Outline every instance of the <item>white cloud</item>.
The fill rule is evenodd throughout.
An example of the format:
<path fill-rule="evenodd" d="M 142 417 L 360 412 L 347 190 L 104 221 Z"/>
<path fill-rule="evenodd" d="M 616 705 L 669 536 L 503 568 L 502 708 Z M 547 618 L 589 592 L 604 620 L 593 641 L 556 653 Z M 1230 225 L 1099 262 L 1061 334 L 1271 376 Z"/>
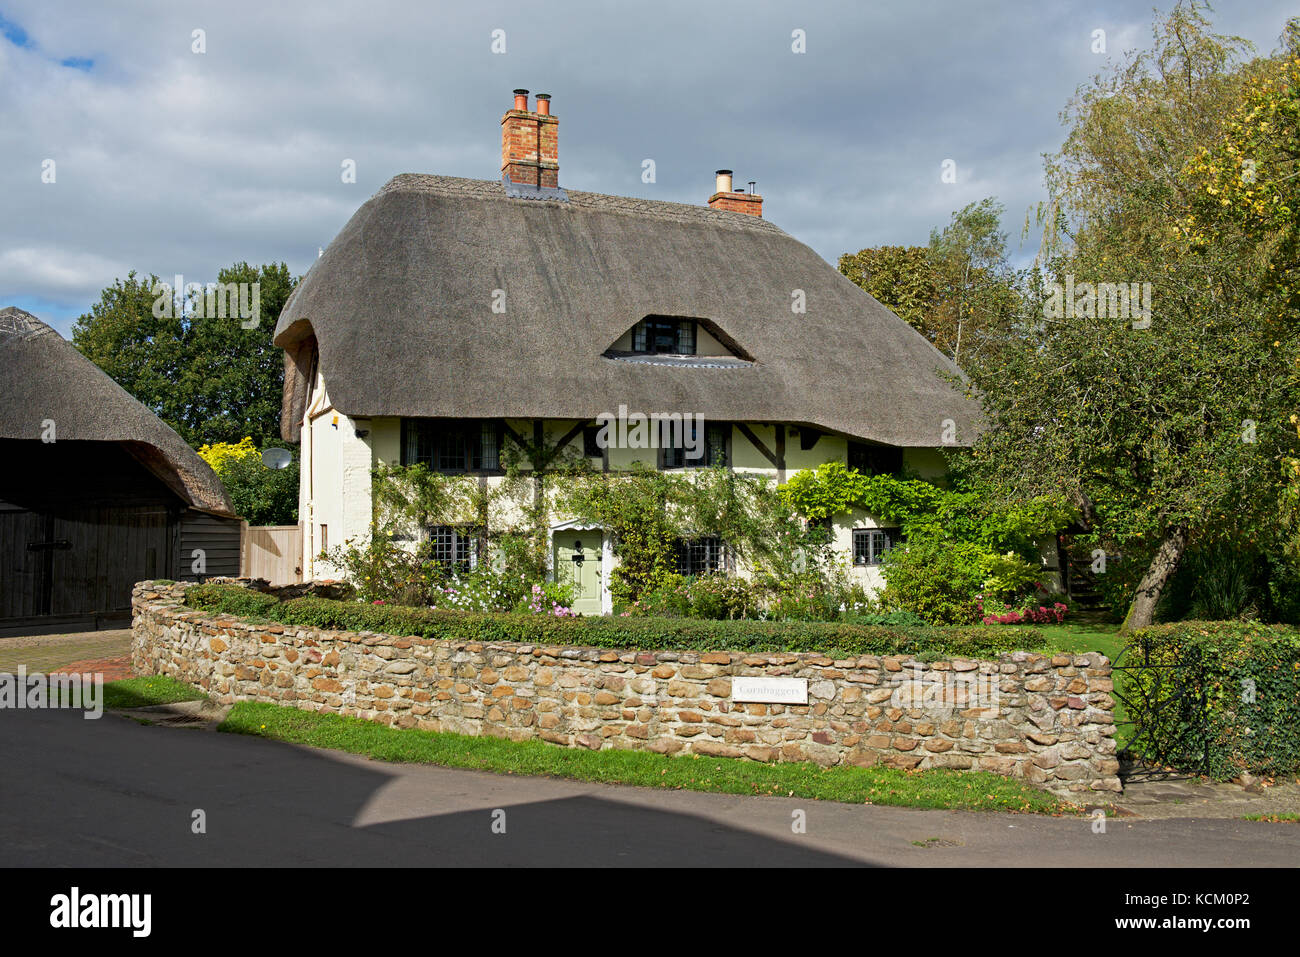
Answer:
<path fill-rule="evenodd" d="M 1041 153 L 1060 144 L 1059 112 L 1072 91 L 1105 63 L 1088 49 L 1092 29 L 1107 29 L 1109 53 L 1149 41 L 1149 24 L 1118 0 L 1029 6 L 1011 1 L 805 7 L 760 0 L 704 16 L 695 0 L 619 5 L 580 0 L 559 6 L 497 2 L 450 6 L 371 0 L 362 6 L 322 0 L 290 6 L 247 0 L 186 6 L 138 1 L 99 6 L 35 0 L 7 0 L 4 15 L 32 38 L 27 50 L 0 40 L 0 303 L 41 300 L 66 315 L 85 311 L 103 287 L 130 270 L 207 277 L 234 260 L 287 261 L 296 274 L 306 270 L 355 209 L 392 175 L 414 171 L 495 179 L 499 174 L 499 120 L 516 85 L 552 93 L 560 125 L 560 184 L 572 188 L 699 203 L 711 192 L 714 168 L 733 167 L 740 183 L 757 179 L 770 218 L 830 260 L 867 245 L 919 243 L 957 208 L 992 192 L 1007 205 L 1006 231 L 1017 237 L 1025 211 L 1041 198 Z M 1218 28 L 1271 48 L 1292 4 L 1242 1 L 1217 5 Z M 950 156 L 960 164 L 956 186 L 939 183 L 939 163 Z M 44 157 L 58 161 L 57 185 L 39 182 Z M 790 30 L 807 30 L 807 54 L 790 53 Z M 509 53 L 491 54 L 490 33 L 506 28 Z M 355 159 L 358 183 L 340 183 L 340 162 Z M 640 182 L 641 161 L 656 159 L 658 183 Z M 191 31 L 207 32 L 207 54 L 191 53 Z M 58 65 L 68 56 L 94 60 L 89 72 Z"/>

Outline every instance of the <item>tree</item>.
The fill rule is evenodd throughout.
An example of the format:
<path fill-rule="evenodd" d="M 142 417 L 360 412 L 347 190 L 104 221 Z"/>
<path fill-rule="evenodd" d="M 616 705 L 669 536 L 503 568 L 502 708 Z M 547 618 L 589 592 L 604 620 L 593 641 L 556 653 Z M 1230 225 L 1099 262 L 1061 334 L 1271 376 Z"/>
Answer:
<path fill-rule="evenodd" d="M 865 248 L 855 253 L 841 255 L 838 266 L 840 272 L 896 314 L 934 344 L 946 336 L 946 331 L 935 323 L 935 306 L 939 298 L 939 282 L 925 247 L 882 246 Z"/>
<path fill-rule="evenodd" d="M 866 248 L 840 257 L 839 270 L 957 362 L 964 350 L 972 361 L 982 357 L 1009 333 L 1019 301 L 1015 289 L 1016 277 L 1007 260 L 1006 237 L 999 227 L 1003 206 L 993 198 L 986 198 L 952 214 L 951 222 L 941 230 L 932 230 L 928 247 L 887 246 Z"/>
<path fill-rule="evenodd" d="M 218 272 L 217 282 L 223 293 L 242 287 L 244 305 L 258 305 L 258 316 L 245 319 L 220 296 L 190 293 L 170 301 L 157 275 L 141 280 L 134 271 L 104 290 L 99 301 L 73 325 L 73 342 L 80 351 L 193 445 L 222 442 L 236 443 L 248 436 L 259 447 L 277 441 L 284 359 L 271 341 L 276 320 L 295 283 L 284 263 L 254 267 L 242 261 Z"/>
<path fill-rule="evenodd" d="M 956 363 L 962 362 L 963 346 L 977 360 L 996 350 L 1012 329 L 1020 300 L 1015 289 L 1016 277 L 1007 259 L 1007 236 L 999 229 L 1004 206 L 992 197 L 968 205 L 952 215 L 952 222 L 942 230 L 932 230 L 927 253 L 938 281 L 938 310 L 942 323 L 953 331 L 951 356 Z"/>
<path fill-rule="evenodd" d="M 216 472 L 231 499 L 236 513 L 252 525 L 295 525 L 298 520 L 299 466 L 296 453 L 288 468 L 272 470 L 263 464 L 259 450 L 249 436 L 237 443 L 219 443 L 203 445 L 198 451 L 199 456 Z"/>
<path fill-rule="evenodd" d="M 1206 223 L 1192 243 L 1183 231 L 1199 200 L 1193 165 L 1204 149 L 1218 144 L 1257 64 L 1241 62 L 1245 41 L 1214 35 L 1197 3 L 1180 3 L 1153 27 L 1154 46 L 1080 89 L 1063 114 L 1070 131 L 1060 152 L 1048 159 L 1042 270 L 1034 286 L 1041 309 L 1022 337 L 1005 350 L 998 368 L 980 369 L 975 382 L 993 424 L 973 449 L 971 466 L 1004 496 L 1062 491 L 1080 505 L 1094 542 L 1119 553 L 1134 572 L 1125 630 L 1149 624 L 1166 583 L 1189 545 L 1226 536 L 1253 542 L 1270 533 L 1282 490 L 1282 461 L 1297 448 L 1286 421 L 1300 394 L 1295 313 L 1251 265 L 1252 244 L 1239 226 L 1226 222 Z"/>

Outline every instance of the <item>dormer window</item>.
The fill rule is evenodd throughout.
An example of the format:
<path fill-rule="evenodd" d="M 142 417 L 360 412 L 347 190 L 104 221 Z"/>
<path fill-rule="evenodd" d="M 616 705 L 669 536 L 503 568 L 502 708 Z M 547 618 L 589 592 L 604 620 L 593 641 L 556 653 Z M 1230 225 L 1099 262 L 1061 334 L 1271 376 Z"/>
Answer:
<path fill-rule="evenodd" d="M 706 318 L 649 314 L 633 324 L 603 352 L 603 357 L 615 361 L 647 365 L 705 369 L 745 369 L 755 365 L 754 358 L 715 322 Z"/>
<path fill-rule="evenodd" d="M 632 344 L 632 351 L 641 354 L 649 354 L 696 355 L 696 321 L 692 319 L 680 319 L 665 317 L 649 316 L 637 323 L 633 329 Z"/>

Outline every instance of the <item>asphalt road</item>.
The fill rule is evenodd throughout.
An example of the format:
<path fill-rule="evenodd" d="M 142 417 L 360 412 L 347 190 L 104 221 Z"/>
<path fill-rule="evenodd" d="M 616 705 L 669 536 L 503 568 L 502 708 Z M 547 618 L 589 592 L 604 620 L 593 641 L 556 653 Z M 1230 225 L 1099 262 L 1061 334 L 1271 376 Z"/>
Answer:
<path fill-rule="evenodd" d="M 113 714 L 94 721 L 69 711 L 0 711 L 0 865 L 69 866 L 471 866 L 475 865 L 714 866 L 1297 866 L 1300 862 L 1300 827 L 1233 820 L 1110 820 L 1103 835 L 1086 819 L 920 810 L 628 788 L 379 762 L 347 755 L 240 736 L 142 725 Z M 192 833 L 193 811 L 203 810 L 207 833 Z M 797 810 L 805 812 L 806 833 L 792 832 Z"/>

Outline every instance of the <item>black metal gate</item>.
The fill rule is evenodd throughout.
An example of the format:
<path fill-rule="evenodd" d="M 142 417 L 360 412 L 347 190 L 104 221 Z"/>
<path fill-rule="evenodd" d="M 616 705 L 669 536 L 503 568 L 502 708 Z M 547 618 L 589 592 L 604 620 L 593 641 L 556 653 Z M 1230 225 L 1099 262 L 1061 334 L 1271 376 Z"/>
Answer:
<path fill-rule="evenodd" d="M 1153 661 L 1149 643 L 1125 646 L 1113 665 L 1114 696 L 1124 706 L 1125 720 L 1117 722 L 1117 727 L 1129 726 L 1131 734 L 1122 750 L 1135 763 L 1204 774 L 1208 772 L 1210 731 L 1207 710 L 1207 668 L 1200 648 L 1188 648 L 1181 659 L 1173 663 Z"/>

